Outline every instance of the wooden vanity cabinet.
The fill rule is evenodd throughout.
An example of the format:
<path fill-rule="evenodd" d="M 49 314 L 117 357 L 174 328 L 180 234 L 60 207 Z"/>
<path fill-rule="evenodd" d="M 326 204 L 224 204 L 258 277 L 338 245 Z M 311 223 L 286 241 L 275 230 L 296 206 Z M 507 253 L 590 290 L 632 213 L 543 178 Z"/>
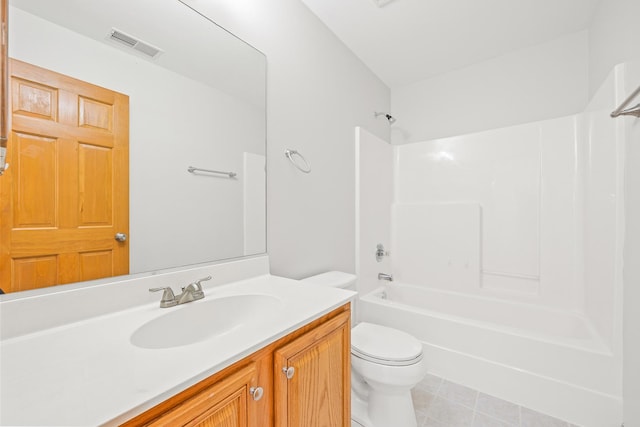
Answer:
<path fill-rule="evenodd" d="M 138 426 L 257 427 L 320 427 L 350 427 L 350 305 L 346 304 L 284 337 L 123 424 L 127 427 Z M 262 396 L 251 392 L 258 387 L 262 388 Z"/>

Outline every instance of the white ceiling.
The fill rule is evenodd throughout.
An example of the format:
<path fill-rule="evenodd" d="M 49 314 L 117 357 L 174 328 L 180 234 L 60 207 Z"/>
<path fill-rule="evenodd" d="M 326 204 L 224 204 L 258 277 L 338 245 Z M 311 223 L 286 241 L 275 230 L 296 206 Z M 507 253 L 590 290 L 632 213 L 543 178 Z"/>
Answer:
<path fill-rule="evenodd" d="M 390 87 L 412 83 L 434 75 L 466 66 L 516 50 L 546 42 L 587 28 L 599 0 L 390 0 L 301 0 L 375 73 Z M 387 5 L 378 8 L 378 3 Z"/>

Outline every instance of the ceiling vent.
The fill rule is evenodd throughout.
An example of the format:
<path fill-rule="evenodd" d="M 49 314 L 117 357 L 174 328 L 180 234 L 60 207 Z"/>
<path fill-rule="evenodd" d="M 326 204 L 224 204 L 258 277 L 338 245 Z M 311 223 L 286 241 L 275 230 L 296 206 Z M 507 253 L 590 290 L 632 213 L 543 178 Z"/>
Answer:
<path fill-rule="evenodd" d="M 119 30 L 112 28 L 108 37 L 109 39 L 119 43 L 139 52 L 151 58 L 155 58 L 163 52 L 162 50 L 150 44 L 140 40 Z"/>
<path fill-rule="evenodd" d="M 379 7 L 383 7 L 389 4 L 395 0 L 373 0 L 375 4 Z"/>

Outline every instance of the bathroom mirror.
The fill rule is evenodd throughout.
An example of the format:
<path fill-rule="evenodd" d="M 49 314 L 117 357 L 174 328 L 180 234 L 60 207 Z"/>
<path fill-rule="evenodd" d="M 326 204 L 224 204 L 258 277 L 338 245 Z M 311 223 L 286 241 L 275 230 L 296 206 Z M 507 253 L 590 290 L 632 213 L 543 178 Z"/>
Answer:
<path fill-rule="evenodd" d="M 104 194 L 81 195 L 86 205 L 68 205 L 71 210 L 77 209 L 80 217 L 103 202 L 109 212 L 128 202 L 125 230 L 114 229 L 114 239 L 128 250 L 128 275 L 258 254 L 266 252 L 265 169 L 266 124 L 265 107 L 266 60 L 263 54 L 198 13 L 184 0 L 9 0 L 9 57 L 22 62 L 128 96 L 128 163 L 100 176 L 100 162 L 87 155 L 78 162 L 95 177 L 79 179 L 80 192 L 93 188 L 88 181 L 105 181 L 116 199 L 107 203 Z M 20 209 L 55 206 L 68 203 L 48 194 L 60 192 L 54 169 L 61 167 L 51 138 L 16 129 L 19 123 L 33 119 L 34 112 L 21 113 L 19 101 L 42 109 L 41 99 L 61 99 L 66 96 L 54 86 L 30 82 L 23 85 L 11 84 L 13 128 L 9 144 L 21 145 L 21 159 L 49 151 L 51 168 L 30 166 L 38 189 L 16 183 L 20 174 L 26 175 L 28 161 L 10 157 L 8 171 L 0 180 L 12 179 L 10 189 L 36 195 L 43 200 L 14 203 L 11 219 L 3 210 L 0 227 L 4 227 L 3 236 L 16 236 L 10 222 L 19 217 L 52 217 L 50 223 L 42 222 L 42 230 L 60 227 L 62 213 L 23 213 Z M 12 276 L 23 274 L 26 285 L 10 290 L 17 291 L 40 287 L 28 285 L 44 276 L 61 277 L 65 268 L 79 270 L 93 264 L 99 270 L 109 270 L 109 255 L 81 256 L 85 260 L 74 267 L 64 267 L 55 260 L 61 257 L 42 250 L 13 257 L 6 254 L 2 269 L 13 268 Z M 104 103 L 88 95 L 78 101 L 85 106 L 83 118 L 105 124 L 105 128 L 125 120 L 99 116 Z M 125 189 L 112 184 L 128 166 L 129 181 Z M 108 274 L 93 277 L 89 274 L 81 280 L 112 276 Z M 40 236 L 26 242 L 33 248 Z M 104 155 L 105 165 L 117 160 Z M 3 200 L 11 197 L 4 186 Z M 51 114 L 52 119 L 63 115 L 63 111 Z M 50 186 L 50 192 L 43 191 L 42 186 Z M 30 138 L 38 141 L 22 143 Z"/>

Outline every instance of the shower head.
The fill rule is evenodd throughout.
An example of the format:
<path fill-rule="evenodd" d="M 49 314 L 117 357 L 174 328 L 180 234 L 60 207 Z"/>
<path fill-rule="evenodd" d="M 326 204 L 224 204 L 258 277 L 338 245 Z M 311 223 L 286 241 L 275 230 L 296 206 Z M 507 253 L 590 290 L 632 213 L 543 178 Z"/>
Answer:
<path fill-rule="evenodd" d="M 374 117 L 384 116 L 389 122 L 389 124 L 393 124 L 398 120 L 389 114 L 384 112 L 374 112 Z"/>

